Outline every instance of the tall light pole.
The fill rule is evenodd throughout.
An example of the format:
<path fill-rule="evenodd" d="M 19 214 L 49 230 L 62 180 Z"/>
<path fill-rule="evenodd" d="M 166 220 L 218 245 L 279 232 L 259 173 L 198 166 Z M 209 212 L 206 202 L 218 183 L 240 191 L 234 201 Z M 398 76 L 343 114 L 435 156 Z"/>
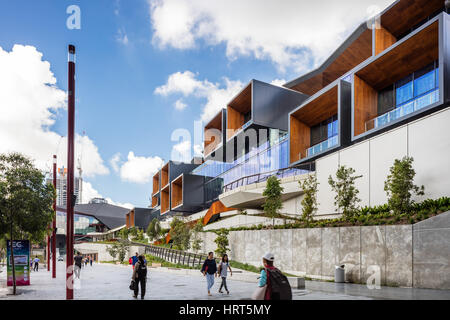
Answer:
<path fill-rule="evenodd" d="M 75 202 L 74 199 L 74 141 L 75 91 L 75 45 L 69 45 L 68 50 L 69 51 L 68 56 L 68 139 L 67 166 L 68 170 L 67 175 L 67 217 L 66 240 L 66 248 L 67 252 L 66 257 L 66 300 L 73 300 L 73 247 L 74 231 L 73 227 L 74 221 L 74 213 L 73 211 Z"/>
<path fill-rule="evenodd" d="M 55 196 L 53 203 L 54 216 L 53 220 L 52 233 L 52 244 L 51 242 L 52 250 L 52 278 L 56 278 L 56 198 Z M 56 191 L 56 180 L 57 160 L 57 156 L 53 154 L 53 185 Z"/>
<path fill-rule="evenodd" d="M 46 260 L 47 264 L 47 270 L 50 271 L 50 253 L 51 239 L 50 235 L 47 235 L 47 262 Z M 47 229 L 48 231 L 50 228 L 50 224 Z"/>

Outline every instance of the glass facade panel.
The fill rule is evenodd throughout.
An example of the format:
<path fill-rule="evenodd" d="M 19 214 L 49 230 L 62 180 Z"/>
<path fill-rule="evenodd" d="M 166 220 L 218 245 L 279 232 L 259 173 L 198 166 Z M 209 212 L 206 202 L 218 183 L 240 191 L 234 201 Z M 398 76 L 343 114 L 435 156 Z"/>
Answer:
<path fill-rule="evenodd" d="M 396 99 L 395 104 L 395 109 L 380 115 L 366 122 L 366 131 L 385 125 L 411 113 L 435 103 L 439 100 L 439 73 L 438 62 L 436 62 L 406 77 L 395 84 Z M 380 105 L 378 109 L 380 110 Z"/>
<path fill-rule="evenodd" d="M 431 71 L 414 80 L 414 96 L 419 96 L 435 88 L 435 71 Z"/>
<path fill-rule="evenodd" d="M 401 82 L 397 84 L 396 89 L 396 104 L 398 105 L 403 103 L 413 98 L 413 87 L 412 76 L 411 76 L 406 79 L 402 80 Z"/>

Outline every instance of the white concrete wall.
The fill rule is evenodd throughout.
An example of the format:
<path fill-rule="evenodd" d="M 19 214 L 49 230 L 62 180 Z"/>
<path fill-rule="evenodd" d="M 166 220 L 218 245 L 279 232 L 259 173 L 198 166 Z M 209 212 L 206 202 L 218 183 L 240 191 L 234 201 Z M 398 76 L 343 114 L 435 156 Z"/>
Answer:
<path fill-rule="evenodd" d="M 450 123 L 450 107 L 440 111 L 359 143 L 324 157 L 316 161 L 316 173 L 319 184 L 318 189 L 318 196 L 319 208 L 317 216 L 335 213 L 334 195 L 328 183 L 328 175 L 335 177 L 335 173 L 339 165 L 344 165 L 354 168 L 357 175 L 363 175 L 363 177 L 357 180 L 356 185 L 360 192 L 359 197 L 362 201 L 359 205 L 364 206 L 368 205 L 373 206 L 386 203 L 387 199 L 384 189 L 384 182 L 395 159 L 400 159 L 407 155 L 414 158 L 413 166 L 416 172 L 416 184 L 425 186 L 425 196 L 415 200 L 422 200 L 426 198 L 437 198 L 450 195 L 450 132 L 448 128 Z"/>
<path fill-rule="evenodd" d="M 76 249 L 83 249 L 87 251 L 91 251 L 99 253 L 98 254 L 98 261 L 113 261 L 113 260 L 112 256 L 108 253 L 107 248 L 107 246 L 111 246 L 110 244 L 96 243 L 81 243 L 79 244 L 75 244 L 74 247 Z M 131 256 L 135 255 L 136 251 L 140 254 L 144 253 L 144 247 L 142 246 L 130 246 L 129 250 L 126 256 L 126 260 L 127 259 Z"/>
<path fill-rule="evenodd" d="M 287 200 L 283 202 L 283 208 L 279 211 L 285 214 L 299 216 L 303 215 L 302 214 L 302 209 L 301 202 L 304 196 L 305 195 L 302 195 L 297 197 Z M 300 190 L 300 185 L 299 188 Z"/>

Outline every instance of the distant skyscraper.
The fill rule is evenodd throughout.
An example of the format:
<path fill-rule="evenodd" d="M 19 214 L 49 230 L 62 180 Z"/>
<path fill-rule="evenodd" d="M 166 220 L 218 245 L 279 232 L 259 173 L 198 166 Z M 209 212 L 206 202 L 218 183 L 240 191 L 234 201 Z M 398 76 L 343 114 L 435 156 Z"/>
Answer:
<path fill-rule="evenodd" d="M 56 205 L 60 207 L 65 207 L 67 204 L 67 168 L 58 168 L 58 173 L 57 177 L 56 186 L 57 196 Z M 76 200 L 76 204 L 82 204 L 82 179 L 75 176 L 74 181 L 74 193 L 77 197 Z M 53 184 L 52 179 L 47 179 L 47 183 Z"/>

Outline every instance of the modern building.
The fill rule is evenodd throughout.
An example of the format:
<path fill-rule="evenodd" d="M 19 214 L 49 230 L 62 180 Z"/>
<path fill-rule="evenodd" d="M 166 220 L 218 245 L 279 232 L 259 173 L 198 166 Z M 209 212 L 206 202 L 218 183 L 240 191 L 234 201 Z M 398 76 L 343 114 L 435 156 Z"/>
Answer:
<path fill-rule="evenodd" d="M 160 214 L 159 210 L 157 210 L 146 208 L 134 208 L 126 214 L 126 227 L 131 228 L 133 227 L 146 231 L 149 224 L 155 218 L 159 218 Z"/>
<path fill-rule="evenodd" d="M 105 238 L 113 238 L 117 232 L 126 227 L 126 216 L 130 211 L 130 209 L 108 204 L 109 203 L 92 203 L 88 204 L 77 204 L 74 208 L 74 239 L 75 243 L 80 242 L 90 242 Z M 57 206 L 56 210 L 57 246 L 60 251 L 65 251 L 66 231 L 67 223 L 66 208 Z"/>
<path fill-rule="evenodd" d="M 170 176 L 171 162 L 167 163 L 153 178 L 152 207 L 164 214 L 202 215 L 214 210 L 214 214 L 227 211 L 231 208 L 261 210 L 265 180 L 272 175 L 279 177 L 285 189 L 283 196 L 284 203 L 283 214 L 301 214 L 301 201 L 303 194 L 298 182 L 313 172 L 319 183 L 319 207 L 317 218 L 335 217 L 339 214 L 334 205 L 334 196 L 328 184 L 328 176 L 334 175 L 339 165 L 351 166 L 363 178 L 356 180 L 363 206 L 384 204 L 387 200 L 383 184 L 395 159 L 412 155 L 416 172 L 416 183 L 425 185 L 425 198 L 447 196 L 450 189 L 450 167 L 447 162 L 450 155 L 450 132 L 447 128 L 450 120 L 450 17 L 445 11 L 444 0 L 397 0 L 371 21 L 362 23 L 336 50 L 324 63 L 317 68 L 279 87 L 253 79 L 205 125 L 204 163 L 191 168 L 187 167 Z"/>
<path fill-rule="evenodd" d="M 57 206 L 65 207 L 67 204 L 67 168 L 58 168 L 58 173 L 56 182 L 57 202 Z M 81 204 L 83 199 L 82 198 L 82 185 L 83 181 L 82 178 L 74 177 L 74 193 L 76 196 L 76 204 Z M 47 179 L 47 183 L 53 184 L 53 179 Z"/>

